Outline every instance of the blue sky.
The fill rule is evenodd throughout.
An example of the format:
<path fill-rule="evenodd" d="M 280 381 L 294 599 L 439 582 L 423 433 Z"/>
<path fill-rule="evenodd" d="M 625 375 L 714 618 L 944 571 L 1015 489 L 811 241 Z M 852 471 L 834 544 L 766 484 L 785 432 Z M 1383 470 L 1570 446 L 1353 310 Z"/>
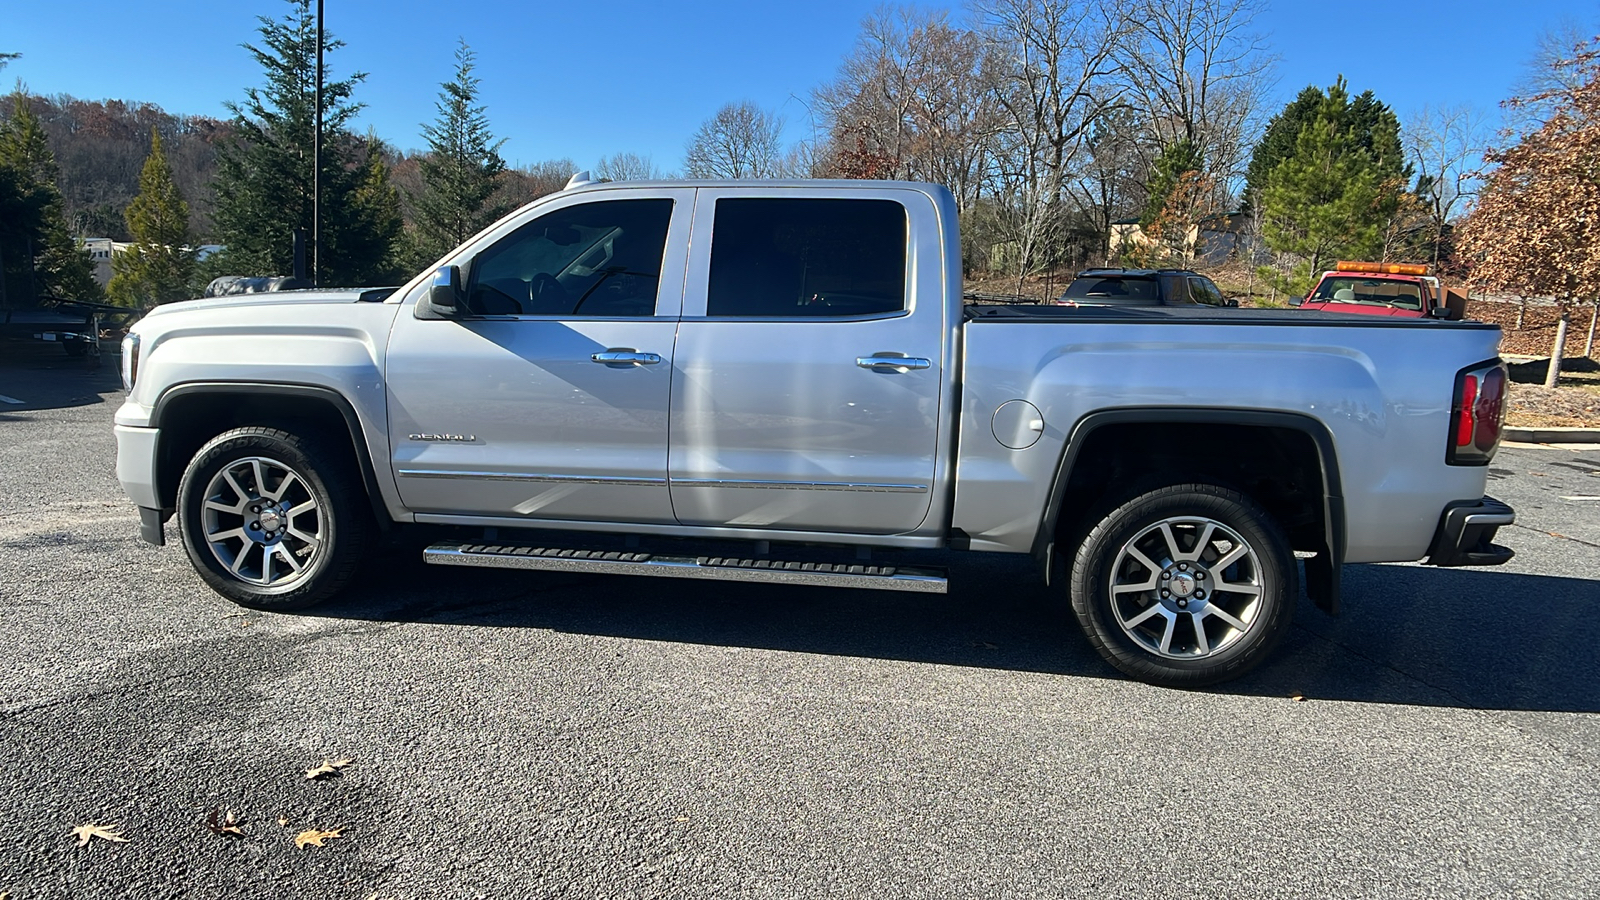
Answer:
<path fill-rule="evenodd" d="M 680 166 L 684 144 L 699 123 L 725 102 L 747 99 L 783 113 L 791 140 L 810 129 L 805 102 L 812 87 L 830 78 L 856 38 L 860 21 L 878 5 L 874 0 L 816 0 L 807 3 L 711 2 L 555 4 L 490 0 L 450 4 L 404 0 L 325 0 L 328 28 L 349 46 L 329 56 L 334 74 L 369 73 L 356 96 L 368 106 L 358 124 L 403 149 L 421 147 L 420 124 L 431 120 L 439 82 L 451 76 L 456 39 L 465 38 L 478 54 L 484 99 L 495 133 L 508 139 L 502 153 L 514 164 L 568 156 L 584 167 L 618 150 L 647 154 L 668 171 Z M 1404 117 L 1426 105 L 1475 105 L 1488 112 L 1513 91 L 1541 32 L 1565 20 L 1600 33 L 1600 4 L 1575 0 L 1535 0 L 1518 4 L 1480 0 L 1273 0 L 1255 25 L 1278 57 L 1273 106 L 1281 105 L 1308 83 L 1326 85 L 1342 72 L 1356 92 L 1370 88 Z M 19 78 L 34 92 L 155 102 L 171 112 L 224 116 L 223 104 L 262 79 L 241 44 L 255 39 L 255 15 L 280 16 L 289 6 L 280 0 L 169 0 L 162 2 L 79 0 L 71 3 L 1 0 L 0 51 L 24 53 L 0 75 L 7 85 Z"/>

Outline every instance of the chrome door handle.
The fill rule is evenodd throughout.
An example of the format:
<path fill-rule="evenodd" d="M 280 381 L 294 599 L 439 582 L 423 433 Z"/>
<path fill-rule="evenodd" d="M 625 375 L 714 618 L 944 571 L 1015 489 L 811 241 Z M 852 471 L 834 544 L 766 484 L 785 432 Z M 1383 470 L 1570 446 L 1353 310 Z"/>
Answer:
<path fill-rule="evenodd" d="M 655 353 L 641 352 L 630 350 L 618 350 L 614 349 L 592 354 L 590 359 L 594 362 L 614 366 L 628 365 L 637 366 L 658 364 L 662 362 L 661 356 Z"/>
<path fill-rule="evenodd" d="M 856 363 L 859 367 L 877 370 L 882 369 L 892 369 L 903 372 L 908 370 L 929 369 L 932 364 L 929 359 L 897 356 L 888 356 L 876 355 L 856 358 Z"/>

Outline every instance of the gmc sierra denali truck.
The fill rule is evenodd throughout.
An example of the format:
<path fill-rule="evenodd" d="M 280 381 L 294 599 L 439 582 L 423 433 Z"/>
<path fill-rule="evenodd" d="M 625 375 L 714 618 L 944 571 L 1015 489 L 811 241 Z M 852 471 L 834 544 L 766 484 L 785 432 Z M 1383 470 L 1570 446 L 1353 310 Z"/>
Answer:
<path fill-rule="evenodd" d="M 423 551 L 428 563 L 933 591 L 945 590 L 941 550 L 1030 554 L 1101 656 L 1130 676 L 1169 686 L 1197 686 L 1237 676 L 1259 662 L 1287 630 L 1302 580 L 1315 603 L 1336 612 L 1342 564 L 1423 559 L 1440 566 L 1502 564 L 1512 553 L 1492 541 L 1514 512 L 1484 494 L 1487 464 L 1497 449 L 1506 379 L 1495 326 L 1237 308 L 964 307 L 956 206 L 937 185 L 862 181 L 587 183 L 575 183 L 504 218 L 399 290 L 282 292 L 191 301 L 158 307 L 131 331 L 122 356 L 128 397 L 116 416 L 119 479 L 140 511 L 144 538 L 160 545 L 170 516 L 198 574 L 220 594 L 247 607 L 287 611 L 327 599 L 348 584 L 383 532 L 431 525 L 442 538 Z"/>

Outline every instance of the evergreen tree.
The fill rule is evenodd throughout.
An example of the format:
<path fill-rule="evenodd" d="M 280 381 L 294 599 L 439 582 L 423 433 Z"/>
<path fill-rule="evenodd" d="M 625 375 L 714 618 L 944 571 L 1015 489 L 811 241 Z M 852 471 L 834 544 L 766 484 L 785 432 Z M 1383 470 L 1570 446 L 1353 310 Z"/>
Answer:
<path fill-rule="evenodd" d="M 93 263 L 68 230 L 62 210 L 62 200 L 57 181 L 59 172 L 45 134 L 26 97 L 20 90 L 13 97 L 13 114 L 0 128 L 0 260 L 3 264 L 4 296 L 13 305 L 52 299 L 98 301 L 104 293 L 93 277 Z"/>
<path fill-rule="evenodd" d="M 1163 150 L 1153 166 L 1148 183 L 1148 197 L 1141 219 L 1141 226 L 1146 229 L 1168 208 L 1176 193 L 1187 184 L 1197 179 L 1204 170 L 1204 163 L 1200 146 L 1187 138 L 1181 138 Z"/>
<path fill-rule="evenodd" d="M 463 39 L 455 55 L 457 64 L 454 80 L 444 82 L 436 105 L 439 115 L 434 124 L 422 126 L 431 151 L 418 162 L 423 181 L 423 191 L 413 198 L 416 224 L 415 251 L 418 268 L 438 258 L 508 212 L 505 204 L 493 202 L 506 166 L 498 151 L 505 141 L 493 140 L 484 106 L 478 103 L 479 81 L 473 74 L 475 56 Z"/>
<path fill-rule="evenodd" d="M 399 194 L 390 177 L 390 170 L 384 159 L 383 146 L 374 133 L 368 133 L 365 164 L 362 168 L 362 178 L 351 199 L 358 227 L 351 230 L 352 239 L 364 241 L 365 245 L 346 245 L 352 258 L 364 262 L 354 272 L 359 284 L 398 284 L 412 274 L 401 258 L 403 225 Z"/>
<path fill-rule="evenodd" d="M 292 9 L 280 20 L 258 17 L 261 46 L 245 45 L 265 73 L 265 87 L 246 89 L 244 103 L 229 105 L 238 135 L 220 148 L 215 193 L 215 231 L 225 250 L 206 266 L 215 273 L 263 275 L 288 274 L 293 268 L 293 231 L 303 229 L 309 238 L 312 232 L 313 144 L 316 116 L 316 22 L 309 0 L 286 0 Z M 381 236 L 370 232 L 371 222 L 354 199 L 367 173 L 355 157 L 360 144 L 344 128 L 362 107 L 350 98 L 365 75 L 359 72 L 346 79 L 323 82 L 323 157 L 321 171 L 321 244 L 317 280 L 324 284 L 358 284 L 390 252 Z M 325 34 L 323 48 L 326 54 L 345 45 Z"/>
<path fill-rule="evenodd" d="M 113 277 L 106 290 L 114 302 L 127 306 L 142 307 L 191 298 L 194 294 L 196 266 L 188 225 L 189 208 L 175 182 L 158 133 L 152 129 L 150 151 L 139 178 L 140 192 L 129 205 L 124 214 L 133 242 L 130 249 L 112 259 Z"/>
<path fill-rule="evenodd" d="M 1256 144 L 1246 171 L 1246 185 L 1243 197 L 1243 207 L 1247 210 L 1253 209 L 1266 185 L 1267 177 L 1273 169 L 1294 151 L 1300 133 L 1315 116 L 1326 97 L 1321 89 L 1313 85 L 1307 87 L 1281 111 L 1270 119 L 1260 141 Z"/>
<path fill-rule="evenodd" d="M 1386 107 L 1375 101 L 1352 105 L 1342 78 L 1325 95 L 1312 118 L 1302 127 L 1291 152 L 1270 171 L 1260 196 L 1258 212 L 1264 240 L 1271 249 L 1297 257 L 1301 260 L 1288 277 L 1266 272 L 1285 292 L 1303 293 L 1317 273 L 1341 256 L 1373 256 L 1381 252 L 1385 227 L 1397 213 L 1409 171 L 1400 155 L 1389 152 L 1398 146 L 1398 121 Z"/>

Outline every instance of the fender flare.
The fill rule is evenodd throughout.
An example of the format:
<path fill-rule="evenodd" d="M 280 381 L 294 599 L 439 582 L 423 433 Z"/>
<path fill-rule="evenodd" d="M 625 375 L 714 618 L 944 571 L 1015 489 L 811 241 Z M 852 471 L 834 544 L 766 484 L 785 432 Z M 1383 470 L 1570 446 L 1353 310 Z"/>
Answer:
<path fill-rule="evenodd" d="M 171 386 L 158 397 L 151 411 L 150 427 L 159 429 L 172 400 L 186 396 L 206 394 L 248 394 L 260 396 L 278 396 L 317 400 L 331 404 L 344 420 L 372 511 L 380 529 L 386 531 L 393 527 L 393 522 L 384 504 L 372 459 L 371 449 L 366 440 L 361 421 L 353 405 L 339 392 L 326 386 L 295 383 L 276 383 L 216 381 L 212 382 L 187 382 Z M 159 497 L 161 486 L 157 483 L 156 488 Z"/>
<path fill-rule="evenodd" d="M 1306 560 L 1306 591 L 1319 607 L 1336 616 L 1339 610 L 1340 573 L 1346 550 L 1346 520 L 1341 478 L 1333 436 L 1324 423 L 1306 414 L 1268 410 L 1172 407 L 1129 407 L 1095 411 L 1080 418 L 1071 428 L 1054 477 L 1033 546 L 1033 555 L 1044 565 L 1047 579 L 1055 552 L 1054 541 L 1067 485 L 1078 455 L 1094 432 L 1109 425 L 1182 423 L 1284 428 L 1306 434 L 1318 451 L 1318 465 L 1323 481 L 1323 544 L 1316 556 Z"/>

